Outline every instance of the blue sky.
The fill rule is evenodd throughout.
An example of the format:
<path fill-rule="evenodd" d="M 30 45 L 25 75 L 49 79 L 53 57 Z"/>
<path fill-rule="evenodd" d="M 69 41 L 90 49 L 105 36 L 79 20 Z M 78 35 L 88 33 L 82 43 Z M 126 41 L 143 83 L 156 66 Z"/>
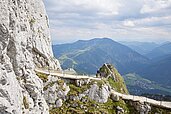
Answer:
<path fill-rule="evenodd" d="M 87 39 L 108 37 L 114 40 L 119 41 L 139 41 L 158 42 L 171 41 L 171 0 L 44 0 L 46 8 L 50 21 L 50 27 L 53 44 L 60 43 L 64 43 L 73 42 L 82 39 Z"/>

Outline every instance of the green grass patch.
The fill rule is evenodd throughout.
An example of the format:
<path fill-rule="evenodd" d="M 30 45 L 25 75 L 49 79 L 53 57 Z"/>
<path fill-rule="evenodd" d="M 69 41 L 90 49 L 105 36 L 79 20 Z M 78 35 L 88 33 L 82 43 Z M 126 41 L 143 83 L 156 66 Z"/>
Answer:
<path fill-rule="evenodd" d="M 74 114 L 72 113 L 77 114 L 116 114 L 116 107 L 119 106 L 124 109 L 125 113 L 123 114 L 130 114 L 131 112 L 127 106 L 124 101 L 120 100 L 119 102 L 114 102 L 110 99 L 109 98 L 108 102 L 104 103 L 99 103 L 87 98 L 87 102 L 75 101 L 66 101 L 62 107 L 58 108 L 54 108 L 50 109 L 50 114 L 65 114 L 63 113 L 68 114 L 66 113 L 71 114 L 69 113 Z M 70 105 L 67 104 L 75 104 L 73 103 L 77 103 L 78 106 L 77 107 L 73 107 Z"/>
<path fill-rule="evenodd" d="M 111 87 L 116 90 L 116 91 L 124 94 L 128 94 L 128 91 L 124 82 L 120 82 L 119 80 L 119 82 L 115 82 L 110 76 L 108 80 L 108 81 Z"/>
<path fill-rule="evenodd" d="M 37 72 L 36 73 L 36 74 L 44 83 L 48 81 L 48 75 L 43 73 Z"/>
<path fill-rule="evenodd" d="M 25 109 L 29 109 L 29 104 L 27 99 L 26 96 L 23 96 L 23 102 Z"/>
<path fill-rule="evenodd" d="M 57 89 L 65 91 L 65 88 L 63 88 L 64 82 L 64 80 L 56 80 L 58 81 L 51 82 L 46 85 L 43 89 L 45 92 L 50 86 L 51 88 L 54 84 L 58 84 L 59 85 L 59 89 L 58 87 Z"/>
<path fill-rule="evenodd" d="M 171 114 L 171 109 L 160 108 L 155 106 L 152 106 L 152 110 L 148 113 L 151 114 L 156 114 L 154 113 L 161 114 Z"/>
<path fill-rule="evenodd" d="M 77 86 L 73 84 L 69 84 L 70 90 L 68 94 L 71 95 L 77 95 L 81 93 L 82 93 L 90 88 L 90 84 L 84 85 L 80 86 L 82 87 L 77 87 Z"/>

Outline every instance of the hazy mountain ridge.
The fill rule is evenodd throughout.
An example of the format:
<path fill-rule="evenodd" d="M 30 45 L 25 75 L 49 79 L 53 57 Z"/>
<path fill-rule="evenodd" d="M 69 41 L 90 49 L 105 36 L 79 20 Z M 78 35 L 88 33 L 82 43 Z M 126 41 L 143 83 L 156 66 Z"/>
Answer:
<path fill-rule="evenodd" d="M 171 65 L 171 55 L 168 55 L 160 59 L 156 60 L 152 62 L 151 63 L 151 64 L 147 66 L 143 69 L 140 72 L 140 74 L 144 76 L 144 78 L 146 78 L 157 82 L 162 84 L 169 85 L 171 86 L 171 69 L 170 71 Z"/>
<path fill-rule="evenodd" d="M 158 83 L 168 85 L 170 86 L 171 84 L 170 79 L 171 81 L 170 74 L 171 76 L 171 72 L 169 68 L 171 68 L 171 42 L 167 41 L 169 42 L 164 42 L 156 47 L 152 50 L 148 52 L 148 54 L 144 55 L 150 59 L 149 64 L 144 67 L 142 67 L 142 68 L 138 73 L 144 78 L 148 78 L 146 79 L 152 80 Z M 150 46 L 152 44 L 154 47 L 153 43 L 149 43 Z M 134 43 L 129 43 L 132 44 L 136 43 L 136 42 L 132 42 Z M 137 44 L 136 45 L 138 45 L 139 43 L 137 42 Z"/>
<path fill-rule="evenodd" d="M 159 58 L 163 56 L 167 56 L 167 55 L 171 54 L 171 42 L 166 42 L 168 43 L 163 43 L 165 44 L 161 45 L 160 46 L 155 48 L 151 51 L 145 55 L 147 57 L 151 59 L 154 59 Z"/>
<path fill-rule="evenodd" d="M 145 42 L 131 41 L 133 42 L 120 41 L 120 43 L 129 47 L 142 55 L 144 55 L 148 53 L 154 49 L 155 48 L 161 45 L 153 42 Z"/>

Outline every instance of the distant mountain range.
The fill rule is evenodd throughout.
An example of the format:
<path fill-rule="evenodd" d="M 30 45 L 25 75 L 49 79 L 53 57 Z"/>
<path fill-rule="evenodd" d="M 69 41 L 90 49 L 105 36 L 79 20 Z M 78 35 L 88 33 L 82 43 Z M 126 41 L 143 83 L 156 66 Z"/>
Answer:
<path fill-rule="evenodd" d="M 160 58 L 155 59 L 152 61 L 151 62 L 151 63 L 142 69 L 139 73 L 141 75 L 143 75 L 143 77 L 154 81 L 165 85 L 170 85 L 171 87 L 171 54 L 169 55 L 163 56 Z"/>
<path fill-rule="evenodd" d="M 151 59 L 161 58 L 162 56 L 166 56 L 170 54 L 171 54 L 171 42 L 166 42 L 168 43 L 165 43 L 162 45 L 153 49 L 153 50 L 146 54 L 145 56 Z"/>
<path fill-rule="evenodd" d="M 148 53 L 157 47 L 161 45 L 153 42 L 140 42 L 136 41 L 128 42 L 124 41 L 123 43 L 123 41 L 121 42 L 120 43 L 129 47 L 142 55 L 144 55 Z"/>
<path fill-rule="evenodd" d="M 54 55 L 60 60 L 61 64 L 64 69 L 68 67 L 74 68 L 77 72 L 84 73 L 95 74 L 98 69 L 102 64 L 107 63 L 112 63 L 118 69 L 121 74 L 123 74 L 137 71 L 139 67 L 140 68 L 144 66 L 149 63 L 149 59 L 145 57 L 128 47 L 112 40 L 108 38 L 102 38 L 104 39 L 96 38 L 94 39 L 85 41 L 81 40 L 78 41 L 74 43 L 68 44 L 54 45 L 53 48 Z"/>
<path fill-rule="evenodd" d="M 98 69 L 102 64 L 106 63 L 110 63 L 114 65 L 122 75 L 125 75 L 131 73 L 135 73 L 142 77 L 142 79 L 140 78 L 136 78 L 136 80 L 148 79 L 149 80 L 153 82 L 155 82 L 159 84 L 159 86 L 164 86 L 171 89 L 171 69 L 170 71 L 171 65 L 171 43 L 169 42 L 164 43 L 161 45 L 153 43 L 145 43 L 135 42 L 129 43 L 129 47 L 128 46 L 128 42 L 126 45 L 114 41 L 108 38 L 94 38 L 96 39 L 88 40 L 80 40 L 76 42 L 68 44 L 53 45 L 53 51 L 55 56 L 59 59 L 61 64 L 64 69 L 66 69 L 69 67 L 74 69 L 79 73 L 91 74 L 95 74 Z M 161 88 L 157 89 L 156 88 L 151 90 L 152 89 L 147 88 L 147 89 L 142 88 L 136 85 L 129 85 L 129 89 L 136 90 L 140 90 L 143 92 L 153 91 L 153 93 L 157 92 L 162 93 L 168 93 L 165 91 L 161 90 Z M 154 84 L 150 84 L 146 82 L 143 81 L 147 87 L 153 86 L 154 88 Z M 132 48 L 130 45 L 134 45 Z M 142 94 L 140 93 L 137 92 L 137 94 Z M 142 51 L 140 53 L 140 50 L 144 50 Z"/>

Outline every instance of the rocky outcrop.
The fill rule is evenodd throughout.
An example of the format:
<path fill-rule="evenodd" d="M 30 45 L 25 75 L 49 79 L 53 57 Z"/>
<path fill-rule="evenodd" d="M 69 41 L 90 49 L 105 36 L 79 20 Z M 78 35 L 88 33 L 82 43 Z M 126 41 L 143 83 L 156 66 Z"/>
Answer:
<path fill-rule="evenodd" d="M 140 114 L 149 114 L 150 110 L 151 112 L 151 108 L 150 104 L 146 103 L 138 102 L 133 102 L 129 101 L 130 105 L 135 108 L 134 110 L 138 112 Z"/>
<path fill-rule="evenodd" d="M 60 99 L 55 102 L 57 103 L 55 103 L 57 108 L 61 107 L 63 104 L 63 103 L 62 99 Z"/>
<path fill-rule="evenodd" d="M 141 102 L 137 103 L 137 105 L 135 105 L 135 106 L 138 112 L 139 110 L 140 114 L 149 114 L 149 113 L 151 110 L 151 108 L 149 104 L 145 103 L 139 103 Z"/>
<path fill-rule="evenodd" d="M 106 85 L 102 85 L 102 87 L 100 87 L 96 84 L 92 84 L 94 85 L 91 85 L 90 89 L 89 89 L 85 92 L 84 93 L 91 99 L 97 101 L 95 102 L 106 103 L 107 102 L 111 92 L 110 91 L 110 87 L 109 86 L 105 84 Z"/>
<path fill-rule="evenodd" d="M 123 78 L 117 70 L 112 64 L 110 64 L 104 63 L 106 64 L 102 64 L 104 65 L 98 69 L 100 70 L 97 71 L 96 77 L 98 77 L 108 79 L 109 83 L 114 90 L 121 93 L 128 94 L 130 93 L 128 91 L 126 85 Z"/>
<path fill-rule="evenodd" d="M 120 99 L 121 98 L 117 95 L 113 93 L 111 93 L 111 98 L 114 102 L 118 102 Z"/>
<path fill-rule="evenodd" d="M 50 107 L 60 107 L 62 106 L 62 102 L 66 100 L 67 96 L 67 95 L 70 90 L 69 86 L 67 86 L 65 82 L 63 82 L 65 81 L 53 76 L 49 76 L 48 79 L 48 80 L 44 85 L 44 97 L 46 100 L 46 101 Z"/>
<path fill-rule="evenodd" d="M 60 69 L 59 62 L 53 58 L 50 39 L 49 30 L 48 20 L 42 0 L 1 0 L 0 3 L 0 113 L 3 114 L 48 114 L 48 107 L 43 96 L 43 85 L 42 81 L 36 75 L 34 71 L 34 67 L 47 67 L 53 69 Z"/>
<path fill-rule="evenodd" d="M 117 106 L 116 109 L 117 114 L 124 114 L 124 109 L 119 106 Z"/>

